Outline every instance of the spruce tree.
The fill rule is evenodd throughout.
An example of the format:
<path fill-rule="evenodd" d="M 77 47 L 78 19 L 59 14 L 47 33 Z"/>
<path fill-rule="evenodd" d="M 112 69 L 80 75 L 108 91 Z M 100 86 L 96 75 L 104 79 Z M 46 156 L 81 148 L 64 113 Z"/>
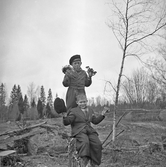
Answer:
<path fill-rule="evenodd" d="M 5 85 L 2 83 L 1 82 L 0 89 L 0 107 L 5 106 L 6 102 L 5 103 L 6 98 L 6 94 Z"/>
<path fill-rule="evenodd" d="M 43 116 L 43 105 L 41 100 L 39 98 L 37 105 L 37 109 L 39 117 L 40 118 L 44 117 Z"/>
<path fill-rule="evenodd" d="M 31 103 L 31 107 L 35 107 L 36 105 L 35 99 L 33 98 Z"/>
<path fill-rule="evenodd" d="M 11 92 L 10 99 L 11 97 L 10 101 L 10 105 L 13 105 L 17 100 L 17 89 L 16 85 L 14 85 Z"/>
<path fill-rule="evenodd" d="M 21 114 L 24 114 L 25 109 L 24 104 L 24 100 L 23 102 L 22 94 L 19 98 L 18 103 L 18 107 Z"/>
<path fill-rule="evenodd" d="M 10 101 L 10 105 L 13 105 L 14 103 L 19 101 L 19 99 L 22 95 L 21 88 L 19 84 L 18 87 L 15 85 L 14 85 L 11 92 L 10 99 L 11 97 Z"/>
<path fill-rule="evenodd" d="M 51 111 L 51 108 L 49 103 L 47 103 L 46 108 L 46 116 L 47 118 L 51 118 L 54 117 Z"/>
<path fill-rule="evenodd" d="M 29 103 L 27 95 L 25 95 L 24 98 L 24 104 L 25 110 L 26 112 L 29 107 Z"/>
<path fill-rule="evenodd" d="M 21 89 L 20 85 L 18 85 L 17 90 L 17 100 L 19 100 L 19 99 L 22 95 Z"/>
<path fill-rule="evenodd" d="M 51 108 L 53 105 L 53 98 L 51 89 L 49 89 L 48 93 L 47 102 Z"/>
<path fill-rule="evenodd" d="M 40 99 L 44 108 L 45 105 L 46 103 L 46 98 L 45 91 L 43 86 L 41 86 Z"/>

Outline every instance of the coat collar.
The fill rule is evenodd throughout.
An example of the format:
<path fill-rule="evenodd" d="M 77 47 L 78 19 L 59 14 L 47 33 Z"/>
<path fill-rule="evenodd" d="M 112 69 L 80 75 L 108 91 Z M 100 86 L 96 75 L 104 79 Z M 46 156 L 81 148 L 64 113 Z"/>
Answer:
<path fill-rule="evenodd" d="M 85 119 L 87 119 L 87 117 L 86 117 L 84 112 L 78 107 L 77 106 L 78 110 L 77 110 L 79 115 Z M 88 110 L 88 119 L 89 117 L 89 108 Z"/>

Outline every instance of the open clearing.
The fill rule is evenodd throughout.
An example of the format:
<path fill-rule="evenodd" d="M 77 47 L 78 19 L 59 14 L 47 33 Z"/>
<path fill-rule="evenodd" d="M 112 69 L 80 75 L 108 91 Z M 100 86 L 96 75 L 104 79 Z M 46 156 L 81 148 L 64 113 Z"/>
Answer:
<path fill-rule="evenodd" d="M 117 134 L 121 133 L 116 139 L 114 145 L 111 141 L 111 136 L 105 141 L 106 138 L 110 132 L 112 128 L 112 120 L 108 117 L 99 124 L 94 126 L 97 131 L 102 142 L 104 141 L 103 148 L 103 154 L 101 167 L 165 167 L 166 161 L 166 151 L 164 147 L 166 142 L 166 122 L 162 121 L 141 121 L 137 122 L 130 121 L 123 119 L 119 124 L 117 128 Z M 36 149 L 32 155 L 20 154 L 19 157 L 23 160 L 21 164 L 25 167 L 68 167 L 68 159 L 67 154 L 65 150 L 67 145 L 67 143 L 59 134 L 60 131 L 70 133 L 70 127 L 64 127 L 62 124 L 62 117 L 57 118 L 42 120 L 32 121 L 28 121 L 28 124 L 35 124 L 39 122 L 46 121 L 50 125 L 55 127 L 52 132 L 45 131 L 45 133 L 35 135 L 29 140 L 34 144 Z M 13 122 L 9 122 L 5 123 L 0 123 L 0 133 L 18 128 Z M 6 146 L 2 143 L 1 144 L 1 148 Z"/>

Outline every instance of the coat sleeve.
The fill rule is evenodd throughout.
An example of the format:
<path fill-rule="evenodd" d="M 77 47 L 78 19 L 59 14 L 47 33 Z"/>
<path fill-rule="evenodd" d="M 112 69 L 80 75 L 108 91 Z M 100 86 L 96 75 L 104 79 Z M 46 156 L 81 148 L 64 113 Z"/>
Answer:
<path fill-rule="evenodd" d="M 92 78 L 87 75 L 85 71 L 86 78 L 85 79 L 85 86 L 88 87 L 92 84 Z"/>
<path fill-rule="evenodd" d="M 106 117 L 104 115 L 100 115 L 96 116 L 93 110 L 91 108 L 91 116 L 92 114 L 91 122 L 96 125 L 97 124 L 98 124 Z"/>
<path fill-rule="evenodd" d="M 70 86 L 70 80 L 69 76 L 65 74 L 64 78 L 62 83 L 64 87 L 66 87 Z"/>
<path fill-rule="evenodd" d="M 69 116 L 63 117 L 63 123 L 65 126 L 69 125 L 73 123 L 75 119 L 75 115 L 71 113 L 72 114 L 67 115 Z"/>
<path fill-rule="evenodd" d="M 95 125 L 100 123 L 105 117 L 106 116 L 100 115 L 97 117 L 93 115 L 92 118 L 92 123 L 95 124 Z"/>

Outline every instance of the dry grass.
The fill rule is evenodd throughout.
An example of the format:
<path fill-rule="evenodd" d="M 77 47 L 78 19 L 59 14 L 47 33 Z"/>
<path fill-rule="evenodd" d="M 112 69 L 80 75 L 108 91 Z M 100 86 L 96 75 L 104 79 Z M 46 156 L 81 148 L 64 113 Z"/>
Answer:
<path fill-rule="evenodd" d="M 101 167 L 165 167 L 166 161 L 166 152 L 163 147 L 162 137 L 166 132 L 166 123 L 162 121 L 156 120 L 151 120 L 145 119 L 141 121 L 128 121 L 128 119 L 125 119 L 120 122 L 117 129 L 117 133 L 123 130 L 125 131 L 118 137 L 114 143 L 110 142 L 111 140 L 111 136 L 106 142 L 107 146 L 103 148 L 103 154 Z M 37 144 L 39 149 L 36 155 L 26 156 L 21 157 L 25 163 L 25 167 L 67 167 L 68 163 L 68 158 L 66 153 L 62 153 L 58 152 L 58 149 L 62 149 L 67 146 L 67 142 L 61 138 L 58 134 L 59 131 L 65 131 L 70 133 L 70 127 L 64 127 L 62 124 L 62 118 L 56 118 L 52 119 L 47 119 L 48 123 L 58 127 L 54 129 L 54 134 L 46 132 L 45 134 L 36 136 L 33 139 L 35 144 Z M 106 118 L 103 122 L 96 126 L 94 126 L 98 132 L 101 140 L 103 141 L 107 136 L 111 130 L 112 126 L 111 118 Z M 0 124 L 3 129 L 13 127 L 13 123 Z M 29 124 L 38 123 L 35 121 L 30 121 Z M 44 147 L 43 151 L 41 148 Z"/>

